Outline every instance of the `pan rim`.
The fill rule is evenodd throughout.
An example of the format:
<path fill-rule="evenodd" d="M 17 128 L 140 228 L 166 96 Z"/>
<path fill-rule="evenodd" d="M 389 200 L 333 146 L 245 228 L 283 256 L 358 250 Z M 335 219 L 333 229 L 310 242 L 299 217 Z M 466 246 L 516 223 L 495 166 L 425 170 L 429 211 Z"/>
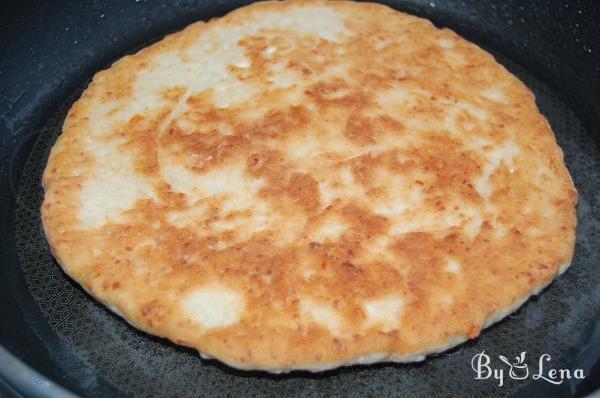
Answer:
<path fill-rule="evenodd" d="M 0 380 L 4 381 L 8 386 L 27 397 L 38 398 L 78 398 L 79 396 L 74 394 L 58 384 L 42 375 L 13 354 L 1 344 L 0 346 Z"/>

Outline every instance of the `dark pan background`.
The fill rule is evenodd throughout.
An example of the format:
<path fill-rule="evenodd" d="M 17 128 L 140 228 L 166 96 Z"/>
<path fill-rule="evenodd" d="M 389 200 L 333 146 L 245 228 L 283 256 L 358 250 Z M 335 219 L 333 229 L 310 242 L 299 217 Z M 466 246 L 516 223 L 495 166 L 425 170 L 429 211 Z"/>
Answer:
<path fill-rule="evenodd" d="M 49 149 L 54 142 L 69 106 L 77 99 L 94 73 L 109 66 L 113 61 L 197 20 L 220 16 L 248 2 L 238 1 L 146 1 L 142 0 L 60 1 L 0 1 L 0 344 L 47 378 L 82 396 L 259 396 L 378 395 L 423 396 L 584 396 L 600 387 L 600 1 L 411 0 L 387 2 L 395 8 L 431 19 L 436 25 L 449 27 L 490 51 L 535 92 L 539 106 L 552 125 L 580 195 L 578 235 L 574 265 L 545 291 L 503 322 L 483 332 L 481 338 L 419 364 L 399 365 L 390 364 L 346 368 L 316 375 L 301 373 L 281 376 L 235 371 L 214 361 L 199 360 L 194 352 L 138 332 L 97 303 L 60 271 L 50 254 L 39 222 L 40 179 Z M 498 354 L 513 358 L 524 350 L 534 371 L 540 353 L 551 354 L 553 368 L 583 368 L 587 377 L 583 382 L 570 381 L 557 386 L 541 381 L 506 381 L 502 388 L 491 380 L 475 380 L 470 364 L 471 356 L 484 350 L 495 359 Z M 0 381 L 0 396 L 18 396 Z M 0 375 L 10 373 L 8 362 L 0 362 Z M 31 376 L 29 392 L 44 381 Z"/>

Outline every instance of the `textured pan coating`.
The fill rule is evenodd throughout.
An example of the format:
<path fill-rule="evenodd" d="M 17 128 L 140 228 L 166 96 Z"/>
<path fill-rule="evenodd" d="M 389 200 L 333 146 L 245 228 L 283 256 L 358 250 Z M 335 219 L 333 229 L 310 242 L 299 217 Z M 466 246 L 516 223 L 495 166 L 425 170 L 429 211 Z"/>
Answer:
<path fill-rule="evenodd" d="M 305 2 L 257 3 L 210 22 L 194 24 L 97 74 L 79 101 L 72 107 L 45 170 L 42 218 L 52 250 L 64 270 L 93 295 L 138 328 L 190 347 L 239 368 L 285 371 L 295 369 L 320 370 L 346 364 L 385 361 L 413 361 L 478 336 L 481 329 L 511 312 L 569 266 L 574 246 L 577 195 L 549 125 L 537 109 L 531 92 L 487 53 L 446 29 L 436 29 L 430 22 L 374 4 Z"/>

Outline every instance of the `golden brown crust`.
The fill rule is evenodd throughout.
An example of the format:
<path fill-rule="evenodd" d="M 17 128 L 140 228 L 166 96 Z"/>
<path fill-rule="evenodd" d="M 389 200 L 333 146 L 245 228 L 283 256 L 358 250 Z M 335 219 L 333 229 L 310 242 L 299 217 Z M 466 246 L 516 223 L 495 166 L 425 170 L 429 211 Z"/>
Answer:
<path fill-rule="evenodd" d="M 466 337 L 475 338 L 493 315 L 511 308 L 557 276 L 560 267 L 570 263 L 575 237 L 577 195 L 548 122 L 537 110 L 532 93 L 485 52 L 447 29 L 435 29 L 430 22 L 369 3 L 303 1 L 253 4 L 206 24 L 194 24 L 97 74 L 80 100 L 73 105 L 44 172 L 45 199 L 41 214 L 51 248 L 61 266 L 88 291 L 143 331 L 168 338 L 237 367 L 276 370 L 328 367 L 360 361 L 417 359 L 420 354 L 442 350 Z M 267 26 L 243 35 L 234 43 L 248 63 L 232 62 L 221 67 L 230 77 L 212 86 L 199 78 L 210 73 L 195 57 L 221 53 L 218 33 L 262 23 Z M 321 34 L 299 33 L 293 10 L 328 10 L 341 27 Z M 190 312 L 189 301 L 199 308 L 212 296 L 220 299 L 214 308 L 228 313 L 215 319 Z M 163 76 L 158 72 L 175 64 L 182 67 Z M 288 23 L 268 23 L 271 14 Z M 230 82 L 233 90 L 220 94 Z"/>

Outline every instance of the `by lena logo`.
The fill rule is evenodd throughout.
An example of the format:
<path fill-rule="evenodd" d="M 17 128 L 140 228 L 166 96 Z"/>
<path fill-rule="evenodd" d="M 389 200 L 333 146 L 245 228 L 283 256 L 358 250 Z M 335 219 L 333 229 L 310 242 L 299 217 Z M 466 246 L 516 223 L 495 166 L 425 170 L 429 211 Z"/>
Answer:
<path fill-rule="evenodd" d="M 511 362 L 508 358 L 502 355 L 498 355 L 500 367 L 495 367 L 489 355 L 482 351 L 481 353 L 474 355 L 471 361 L 471 365 L 476 375 L 474 379 L 479 380 L 492 378 L 498 381 L 498 386 L 503 386 L 506 375 L 505 370 L 508 370 L 508 377 L 514 380 L 524 380 L 530 377 L 534 380 L 542 380 L 557 385 L 562 384 L 564 380 L 573 379 L 582 379 L 585 377 L 582 369 L 576 369 L 572 371 L 569 369 L 557 369 L 550 366 L 551 357 L 548 353 L 540 356 L 536 364 L 537 368 L 532 368 L 530 373 L 529 365 L 526 360 L 526 352 L 524 351 Z"/>
<path fill-rule="evenodd" d="M 522 352 L 519 356 L 515 357 L 515 363 L 511 364 L 509 360 L 503 355 L 498 356 L 502 362 L 508 365 L 510 369 L 509 372 L 509 376 L 513 379 L 518 380 L 522 380 L 527 378 L 529 374 L 528 365 L 524 363 L 525 359 L 526 352 Z"/>

